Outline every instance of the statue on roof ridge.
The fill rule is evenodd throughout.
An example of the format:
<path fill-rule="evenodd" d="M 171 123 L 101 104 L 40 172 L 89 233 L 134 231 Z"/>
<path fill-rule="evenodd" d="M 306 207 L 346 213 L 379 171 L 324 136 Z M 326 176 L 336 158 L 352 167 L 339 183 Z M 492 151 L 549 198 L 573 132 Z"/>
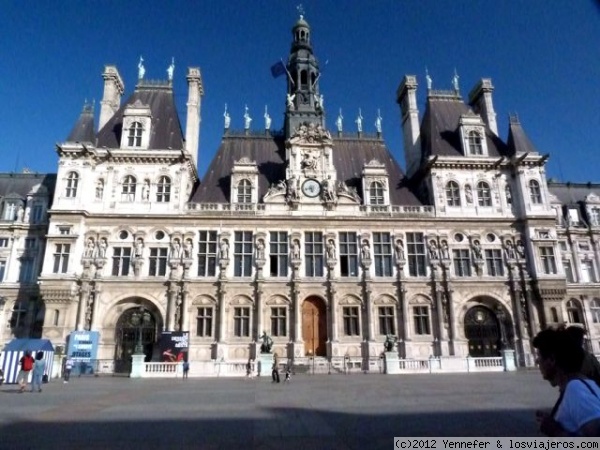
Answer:
<path fill-rule="evenodd" d="M 269 114 L 268 113 L 267 105 L 265 105 L 265 111 L 264 115 L 265 123 L 265 130 L 270 130 L 271 126 L 272 120 Z"/>
<path fill-rule="evenodd" d="M 427 67 L 426 68 L 426 75 L 427 89 L 430 90 L 432 89 L 432 79 L 429 74 Z"/>
<path fill-rule="evenodd" d="M 362 121 L 363 119 L 360 107 L 359 109 L 359 114 L 356 120 L 355 121 L 357 125 L 357 130 L 358 132 L 362 132 Z"/>
<path fill-rule="evenodd" d="M 143 60 L 144 61 L 142 56 L 141 55 L 139 60 L 138 67 L 138 79 L 140 80 L 144 78 L 145 72 L 145 68 L 143 64 Z"/>
<path fill-rule="evenodd" d="M 250 126 L 252 119 L 250 115 L 249 114 L 249 110 L 246 104 L 245 106 L 244 121 L 244 129 L 247 130 L 251 127 Z"/>
<path fill-rule="evenodd" d="M 174 61 L 174 57 L 173 57 L 170 65 L 167 70 L 168 78 L 169 81 L 172 81 L 173 79 L 175 66 Z"/>
<path fill-rule="evenodd" d="M 339 133 L 341 133 L 343 130 L 343 119 L 342 110 L 340 107 L 339 112 L 339 114 L 336 120 L 336 125 Z"/>
<path fill-rule="evenodd" d="M 459 76 L 457 73 L 456 69 L 455 68 L 453 79 L 452 77 L 452 82 L 454 90 L 457 92 L 459 91 Z"/>
<path fill-rule="evenodd" d="M 378 109 L 377 112 L 377 117 L 375 122 L 375 126 L 377 133 L 381 134 L 382 132 L 382 118 L 380 113 L 380 109 Z"/>
<path fill-rule="evenodd" d="M 224 118 L 224 127 L 226 130 L 229 129 L 231 120 L 230 116 L 227 109 L 227 104 L 226 102 L 223 116 Z"/>

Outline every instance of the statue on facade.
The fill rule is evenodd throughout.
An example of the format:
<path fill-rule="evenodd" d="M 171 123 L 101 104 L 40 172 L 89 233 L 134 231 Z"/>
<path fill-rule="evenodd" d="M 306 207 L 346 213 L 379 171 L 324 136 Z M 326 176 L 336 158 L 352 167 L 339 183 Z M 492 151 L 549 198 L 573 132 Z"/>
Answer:
<path fill-rule="evenodd" d="M 286 97 L 286 105 L 288 109 L 288 110 L 293 111 L 295 108 L 293 103 L 296 96 L 295 94 L 290 94 L 288 93 Z"/>
<path fill-rule="evenodd" d="M 370 246 L 369 241 L 365 239 L 362 244 L 361 249 L 361 258 L 364 260 L 370 260 L 371 258 Z"/>
<path fill-rule="evenodd" d="M 134 256 L 137 257 L 142 257 L 144 244 L 143 239 L 139 238 L 138 238 L 135 244 L 135 252 Z"/>
<path fill-rule="evenodd" d="M 224 127 L 226 130 L 229 129 L 231 123 L 231 119 L 227 109 L 227 104 L 225 104 L 224 115 L 223 113 L 224 121 Z"/>
<path fill-rule="evenodd" d="M 317 170 L 317 158 L 309 151 L 308 151 L 303 154 L 303 159 L 301 163 L 303 169 L 312 170 Z"/>
<path fill-rule="evenodd" d="M 316 94 L 315 97 L 315 108 L 323 110 L 324 108 L 324 98 L 323 94 Z"/>
<path fill-rule="evenodd" d="M 483 258 L 482 252 L 481 245 L 479 240 L 475 239 L 472 243 L 472 250 L 474 257 L 475 261 L 481 261 Z"/>
<path fill-rule="evenodd" d="M 335 243 L 333 239 L 330 239 L 328 242 L 326 251 L 327 253 L 327 259 L 331 260 L 335 260 L 336 258 L 336 252 Z"/>
<path fill-rule="evenodd" d="M 144 61 L 142 56 L 141 55 L 139 60 L 138 67 L 138 80 L 142 80 L 144 78 L 145 72 L 145 68 L 143 64 L 143 60 Z"/>
<path fill-rule="evenodd" d="M 396 346 L 397 342 L 397 336 L 395 336 L 388 334 L 384 342 L 384 350 L 387 352 L 392 352 Z"/>
<path fill-rule="evenodd" d="M 247 104 L 245 107 L 244 120 L 244 129 L 247 130 L 250 128 L 251 123 L 252 119 L 250 116 L 248 106 L 247 108 Z"/>
<path fill-rule="evenodd" d="M 471 186 L 467 184 L 465 187 L 465 194 L 466 200 L 468 204 L 472 204 L 473 202 L 473 197 L 472 190 Z"/>
<path fill-rule="evenodd" d="M 265 245 L 263 240 L 259 239 L 256 243 L 256 259 L 259 260 L 264 260 L 265 258 Z"/>
<path fill-rule="evenodd" d="M 355 121 L 357 125 L 357 130 L 359 133 L 363 131 L 362 124 L 363 119 L 360 107 L 359 109 L 359 114 L 356 119 Z"/>
<path fill-rule="evenodd" d="M 172 241 L 171 246 L 171 259 L 176 259 L 180 257 L 181 253 L 181 245 L 180 240 L 176 238 Z"/>
<path fill-rule="evenodd" d="M 299 180 L 297 180 L 294 176 L 287 181 L 287 196 L 286 200 L 289 201 L 293 201 L 298 200 L 300 196 L 299 193 L 298 184 Z"/>
<path fill-rule="evenodd" d="M 524 246 L 522 241 L 520 240 L 518 240 L 516 246 L 516 253 L 519 258 L 523 260 L 526 258 L 525 250 L 525 246 Z"/>
<path fill-rule="evenodd" d="M 509 184 L 506 184 L 505 189 L 506 201 L 508 205 L 512 205 L 512 197 L 511 188 Z"/>
<path fill-rule="evenodd" d="M 16 220 L 19 222 L 23 222 L 24 213 L 24 209 L 22 205 L 19 205 L 18 210 L 17 208 Z"/>
<path fill-rule="evenodd" d="M 516 256 L 514 247 L 513 243 L 510 239 L 506 239 L 504 242 L 505 246 L 505 251 L 507 259 L 516 259 Z"/>
<path fill-rule="evenodd" d="M 450 258 L 448 242 L 445 240 L 443 240 L 441 244 L 441 255 L 442 259 L 447 260 L 451 259 Z"/>
<path fill-rule="evenodd" d="M 224 259 L 225 260 L 229 259 L 229 244 L 227 240 L 228 239 L 222 239 L 220 245 L 220 259 Z"/>
<path fill-rule="evenodd" d="M 106 258 L 106 251 L 108 246 L 107 241 L 105 238 L 101 238 L 98 244 L 98 257 L 101 258 Z"/>
<path fill-rule="evenodd" d="M 171 81 L 173 80 L 175 66 L 174 61 L 174 57 L 173 57 L 170 65 L 167 70 L 168 80 Z"/>
<path fill-rule="evenodd" d="M 300 249 L 300 244 L 298 240 L 296 239 L 295 239 L 292 244 L 292 250 L 291 255 L 292 259 L 294 259 L 298 260 L 301 258 Z"/>
<path fill-rule="evenodd" d="M 439 259 L 439 255 L 437 243 L 436 244 L 435 240 L 431 240 L 428 245 L 429 255 L 430 260 L 437 260 Z"/>
<path fill-rule="evenodd" d="M 187 239 L 185 242 L 183 250 L 183 258 L 186 259 L 191 259 L 192 257 L 193 247 L 193 243 L 191 239 Z"/>
<path fill-rule="evenodd" d="M 336 122 L 336 126 L 339 133 L 342 133 L 343 129 L 343 119 L 342 110 L 340 107 L 338 118 L 337 116 Z"/>
<path fill-rule="evenodd" d="M 395 253 L 396 259 L 397 261 L 401 261 L 405 259 L 404 249 L 404 245 L 402 239 L 397 239 L 395 243 Z"/>
<path fill-rule="evenodd" d="M 101 200 L 103 196 L 104 184 L 105 183 L 101 180 L 98 180 L 96 184 L 95 191 L 95 197 L 97 200 Z"/>
<path fill-rule="evenodd" d="M 150 191 L 150 184 L 149 180 L 144 180 L 144 183 L 142 187 L 142 200 L 146 201 L 149 199 Z"/>
<path fill-rule="evenodd" d="M 95 249 L 95 243 L 93 238 L 89 238 L 87 242 L 86 248 L 84 252 L 84 257 L 87 258 L 93 258 Z"/>
<path fill-rule="evenodd" d="M 263 331 L 263 333 L 260 338 L 262 342 L 261 344 L 261 348 L 260 349 L 261 353 L 271 353 L 273 342 L 272 338 L 268 335 L 267 336 L 266 331 Z"/>
<path fill-rule="evenodd" d="M 378 134 L 381 134 L 382 132 L 382 119 L 379 108 L 378 110 L 378 114 L 375 123 L 375 127 Z"/>

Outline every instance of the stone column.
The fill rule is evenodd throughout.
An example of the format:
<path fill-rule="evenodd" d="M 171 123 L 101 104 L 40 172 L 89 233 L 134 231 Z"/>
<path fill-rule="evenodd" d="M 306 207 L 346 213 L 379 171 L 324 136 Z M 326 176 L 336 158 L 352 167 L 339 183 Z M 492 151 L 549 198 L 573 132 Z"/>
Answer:
<path fill-rule="evenodd" d="M 220 343 L 224 342 L 225 336 L 225 324 L 226 316 L 225 297 L 226 291 L 224 285 L 220 281 L 218 291 L 218 312 L 219 316 L 218 341 Z"/>
<path fill-rule="evenodd" d="M 186 287 L 185 282 L 182 287 L 181 294 L 181 298 L 182 302 L 181 307 L 181 318 L 182 316 L 180 331 L 190 331 L 189 318 L 189 292 Z"/>
<path fill-rule="evenodd" d="M 257 282 L 255 293 L 256 313 L 256 329 L 254 339 L 258 346 L 263 329 L 263 298 L 262 284 Z"/>
<path fill-rule="evenodd" d="M 167 291 L 167 304 L 166 327 L 166 331 L 174 331 L 175 304 L 175 299 L 176 291 L 175 286 L 170 282 Z"/>
<path fill-rule="evenodd" d="M 101 297 L 101 288 L 95 284 L 95 290 L 94 288 L 95 293 L 93 306 L 91 326 L 90 325 L 90 330 L 95 331 L 99 331 L 100 326 L 99 325 L 99 320 L 98 316 L 99 312 L 99 305 Z"/>
<path fill-rule="evenodd" d="M 84 330 L 85 317 L 85 313 L 87 308 L 87 304 L 90 293 L 89 283 L 85 282 L 82 282 L 79 292 L 79 297 L 77 317 L 77 321 L 76 328 L 78 332 Z"/>

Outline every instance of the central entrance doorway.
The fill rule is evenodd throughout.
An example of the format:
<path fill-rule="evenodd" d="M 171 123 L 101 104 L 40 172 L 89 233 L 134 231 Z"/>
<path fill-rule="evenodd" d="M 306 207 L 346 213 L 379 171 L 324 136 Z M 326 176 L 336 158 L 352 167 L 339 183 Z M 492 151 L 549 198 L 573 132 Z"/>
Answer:
<path fill-rule="evenodd" d="M 305 356 L 326 356 L 327 326 L 326 308 L 324 303 L 320 298 L 312 296 L 306 299 L 302 305 L 302 337 L 304 342 Z"/>
<path fill-rule="evenodd" d="M 152 357 L 154 344 L 157 342 L 157 329 L 156 320 L 152 312 L 146 309 L 143 310 L 143 320 L 140 320 L 140 307 L 135 307 L 127 310 L 120 316 L 117 323 L 115 341 L 116 341 L 115 354 L 115 373 L 130 373 L 132 359 L 138 340 L 141 340 L 142 347 L 146 362 L 150 361 Z"/>
<path fill-rule="evenodd" d="M 501 335 L 498 320 L 493 311 L 486 307 L 478 305 L 473 307 L 468 310 L 465 316 L 465 335 L 468 340 L 469 346 L 469 355 L 473 357 L 491 357 L 500 355 L 500 341 Z"/>

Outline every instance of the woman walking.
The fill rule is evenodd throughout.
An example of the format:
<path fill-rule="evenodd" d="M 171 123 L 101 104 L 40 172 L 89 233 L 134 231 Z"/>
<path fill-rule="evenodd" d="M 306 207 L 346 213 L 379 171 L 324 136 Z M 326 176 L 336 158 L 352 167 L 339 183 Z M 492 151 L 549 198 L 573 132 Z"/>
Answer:
<path fill-rule="evenodd" d="M 40 351 L 36 353 L 35 361 L 33 367 L 32 379 L 31 384 L 31 392 L 33 392 L 37 389 L 38 392 L 42 393 L 42 382 L 45 369 L 44 353 Z"/>

